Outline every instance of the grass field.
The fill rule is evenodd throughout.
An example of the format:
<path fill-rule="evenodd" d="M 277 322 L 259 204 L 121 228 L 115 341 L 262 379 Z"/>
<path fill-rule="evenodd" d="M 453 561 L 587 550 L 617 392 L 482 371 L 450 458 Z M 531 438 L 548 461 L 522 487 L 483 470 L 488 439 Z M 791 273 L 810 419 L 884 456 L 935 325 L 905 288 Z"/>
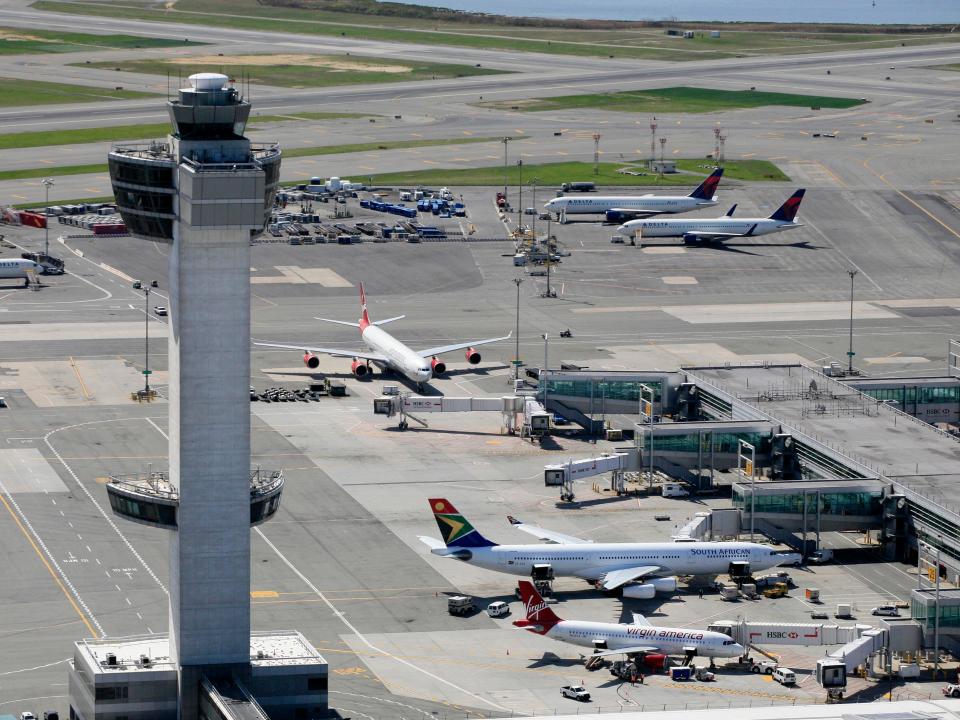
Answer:
<path fill-rule="evenodd" d="M 130 125 L 47 131 L 34 131 L 18 133 L 0 134 L 0 150 L 17 148 L 38 147 L 104 142 L 142 140 L 164 137 L 169 133 L 170 127 L 169 123 Z M 367 115 L 355 113 L 338 113 L 309 112 L 292 115 L 272 115 L 252 116 L 249 121 L 250 124 L 307 120 L 325 120 L 330 119 L 363 117 Z"/>
<path fill-rule="evenodd" d="M 938 69 L 960 72 L 960 64 L 947 64 L 943 65 L 932 66 L 932 67 Z"/>
<path fill-rule="evenodd" d="M 94 87 L 0 77 L 0 86 L 3 90 L 0 94 L 0 107 L 16 107 L 49 104 L 60 104 L 94 102 L 101 102 L 105 100 L 117 100 L 156 97 L 150 93 Z"/>
<path fill-rule="evenodd" d="M 496 141 L 502 138 L 498 137 L 469 137 L 438 139 L 427 139 L 403 141 L 390 141 L 283 149 L 283 158 L 291 158 L 381 150 L 388 150 L 408 148 L 456 145 Z M 105 173 L 108 169 L 106 163 L 99 164 L 63 166 L 58 167 L 50 166 L 0 171 L 0 181 L 82 174 Z M 167 128 L 165 125 L 145 126 L 146 128 Z M 159 133 L 155 132 L 147 137 L 157 137 Z M 6 136 L 0 135 L 0 142 Z M 16 147 L 25 147 L 23 144 Z"/>
<path fill-rule="evenodd" d="M 188 45 L 199 46 L 203 43 L 186 43 L 182 40 L 178 40 L 121 35 L 98 35 L 41 30 L 8 28 L 0 27 L 0 55 L 44 53 L 64 53 L 97 50 L 118 49 L 157 48 Z"/>
<path fill-rule="evenodd" d="M 34 4 L 35 8 L 83 14 L 207 25 L 211 23 L 243 29 L 335 35 L 353 38 L 492 49 L 544 52 L 553 54 L 685 61 L 753 55 L 799 54 L 832 50 L 858 50 L 936 42 L 958 42 L 960 35 L 945 28 L 942 33 L 870 33 L 868 28 L 839 32 L 827 32 L 812 26 L 781 31 L 774 25 L 735 29 L 704 23 L 691 40 L 667 36 L 663 28 L 629 24 L 613 29 L 598 30 L 477 23 L 337 12 L 259 3 L 255 0 L 178 0 L 175 6 L 129 0 L 120 5 L 87 1 L 65 2 L 42 0 Z M 707 30 L 723 27 L 720 38 L 712 38 Z M 694 24 L 684 22 L 683 27 L 696 28 Z"/>
<path fill-rule="evenodd" d="M 677 161 L 678 168 L 687 172 L 659 176 L 655 174 L 633 175 L 617 172 L 626 166 L 645 173 L 640 164 L 633 166 L 614 163 L 599 163 L 599 174 L 593 175 L 593 163 L 571 162 L 523 165 L 522 181 L 527 185 L 536 178 L 538 185 L 554 186 L 573 181 L 590 181 L 602 186 L 695 186 L 711 171 L 700 160 L 682 159 Z M 458 169 L 435 169 L 372 175 L 373 183 L 383 185 L 395 185 L 502 186 L 504 182 L 504 169 L 502 165 L 482 168 Z M 746 160 L 725 163 L 725 178 L 752 181 L 786 181 L 790 179 L 772 163 L 762 160 Z M 507 170 L 507 184 L 516 185 L 520 179 L 519 169 L 512 164 Z"/>
<path fill-rule="evenodd" d="M 77 66 L 162 75 L 180 72 L 186 74 L 205 71 L 222 72 L 234 78 L 242 74 L 255 84 L 296 88 L 437 79 L 492 74 L 502 72 L 471 65 L 464 65 L 400 60 L 388 58 L 362 58 L 344 55 L 283 54 L 279 55 L 211 56 L 185 57 L 174 59 L 147 59 L 90 63 Z"/>
<path fill-rule="evenodd" d="M 550 111 L 575 108 L 589 108 L 614 111 L 644 113 L 698 113 L 776 105 L 803 107 L 848 108 L 864 103 L 858 99 L 752 91 L 732 91 L 690 87 L 673 87 L 669 88 L 613 93 L 586 94 L 532 99 L 484 102 L 478 104 L 487 107 L 528 112 Z"/>

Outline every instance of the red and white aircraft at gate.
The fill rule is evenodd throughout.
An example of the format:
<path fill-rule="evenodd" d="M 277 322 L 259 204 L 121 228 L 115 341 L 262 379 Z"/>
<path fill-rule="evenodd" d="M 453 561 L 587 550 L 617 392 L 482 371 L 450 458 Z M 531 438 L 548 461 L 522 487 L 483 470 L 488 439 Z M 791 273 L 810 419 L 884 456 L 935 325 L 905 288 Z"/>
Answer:
<path fill-rule="evenodd" d="M 304 352 L 303 361 L 308 368 L 314 369 L 319 366 L 318 354 L 352 358 L 351 370 L 357 378 L 365 377 L 370 371 L 369 363 L 392 370 L 421 385 L 433 377 L 443 375 L 446 371 L 446 365 L 438 356 L 449 352 L 465 349 L 465 358 L 472 366 L 481 362 L 481 356 L 475 347 L 509 339 L 513 334 L 496 338 L 458 343 L 417 351 L 412 349 L 383 330 L 379 326 L 406 317 L 402 315 L 378 321 L 370 321 L 368 314 L 364 289 L 361 282 L 360 287 L 361 315 L 358 323 L 317 317 L 322 321 L 357 327 L 368 350 L 312 347 L 304 344 L 253 343 L 258 346 L 297 350 Z"/>

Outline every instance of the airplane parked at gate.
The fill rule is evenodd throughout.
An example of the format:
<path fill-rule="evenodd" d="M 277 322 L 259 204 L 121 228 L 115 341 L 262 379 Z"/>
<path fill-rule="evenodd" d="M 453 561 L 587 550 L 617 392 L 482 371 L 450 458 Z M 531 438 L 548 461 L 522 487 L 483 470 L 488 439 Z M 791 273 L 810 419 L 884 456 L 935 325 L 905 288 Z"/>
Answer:
<path fill-rule="evenodd" d="M 677 214 L 717 205 L 717 198 L 714 194 L 724 170 L 720 167 L 704 180 L 693 192 L 685 196 L 665 196 L 649 194 L 640 196 L 557 197 L 544 204 L 548 212 L 556 213 L 563 222 L 567 215 L 580 214 L 605 214 L 607 222 L 621 222 L 631 218 L 638 218 L 664 214 Z"/>
<path fill-rule="evenodd" d="M 677 575 L 716 575 L 730 572 L 732 562 L 748 563 L 750 572 L 800 562 L 798 553 L 784 553 L 758 543 L 736 542 L 597 543 L 534 526 L 511 517 L 510 522 L 516 528 L 541 539 L 549 544 L 499 545 L 483 537 L 447 499 L 433 498 L 428 501 L 444 540 L 423 536 L 418 537 L 435 555 L 452 558 L 488 569 L 513 575 L 530 576 L 535 565 L 549 565 L 556 576 L 570 576 L 585 579 L 599 589 L 610 591 L 622 588 L 624 597 L 650 600 L 658 592 L 673 593 L 677 586 Z"/>
<path fill-rule="evenodd" d="M 0 279 L 23 279 L 25 287 L 29 286 L 31 281 L 31 275 L 34 277 L 41 272 L 40 266 L 32 260 L 15 258 L 0 259 Z"/>
<path fill-rule="evenodd" d="M 383 330 L 379 326 L 405 317 L 405 315 L 374 321 L 369 320 L 364 289 L 361 282 L 360 287 L 361 316 L 358 323 L 322 318 L 315 318 L 322 321 L 360 328 L 360 335 L 369 350 L 357 350 L 314 347 L 305 344 L 297 345 L 257 342 L 253 343 L 258 346 L 298 350 L 304 352 L 303 361 L 308 368 L 315 369 L 319 364 L 318 354 L 352 358 L 351 371 L 358 378 L 365 377 L 370 371 L 370 362 L 378 367 L 392 370 L 421 385 L 435 376 L 443 375 L 446 371 L 446 364 L 436 356 L 465 348 L 465 358 L 472 366 L 481 362 L 481 356 L 475 347 L 509 339 L 513 333 L 498 338 L 458 343 L 415 351 Z"/>
<path fill-rule="evenodd" d="M 723 241 L 734 238 L 753 237 L 796 228 L 803 226 L 796 218 L 800 205 L 805 193 L 805 189 L 799 189 L 779 207 L 769 218 L 734 218 L 735 204 L 723 217 L 711 219 L 640 219 L 629 221 L 617 228 L 617 232 L 631 238 L 670 237 L 682 237 L 685 243 Z"/>
<path fill-rule="evenodd" d="M 520 580 L 519 589 L 525 612 L 525 618 L 513 622 L 514 626 L 563 642 L 593 649 L 595 656 L 646 654 L 655 653 L 666 655 L 700 656 L 712 658 L 740 657 L 746 654 L 745 648 L 723 633 L 702 630 L 653 626 L 642 615 L 634 614 L 634 624 L 562 620 L 547 604 L 530 581 Z"/>

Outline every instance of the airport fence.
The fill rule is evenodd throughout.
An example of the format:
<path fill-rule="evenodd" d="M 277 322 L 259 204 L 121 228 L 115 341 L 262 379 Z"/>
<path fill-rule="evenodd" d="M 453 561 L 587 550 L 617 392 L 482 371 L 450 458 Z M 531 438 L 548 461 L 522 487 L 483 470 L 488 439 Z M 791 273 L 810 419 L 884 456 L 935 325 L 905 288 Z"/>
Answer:
<path fill-rule="evenodd" d="M 626 701 L 619 705 L 597 706 L 590 703 L 562 706 L 502 711 L 481 712 L 464 709 L 455 710 L 451 709 L 431 713 L 433 720 L 491 720 L 503 718 L 554 716 L 568 716 L 649 712 L 709 710 L 728 710 L 764 707 L 828 704 L 826 696 L 819 699 L 803 698 L 778 701 L 771 698 L 755 698 L 725 701 L 692 701 L 684 703 L 641 703 Z M 942 699 L 940 694 L 903 691 L 877 697 L 875 693 L 866 693 L 862 698 L 850 697 L 841 702 L 846 705 L 859 705 L 877 702 Z"/>

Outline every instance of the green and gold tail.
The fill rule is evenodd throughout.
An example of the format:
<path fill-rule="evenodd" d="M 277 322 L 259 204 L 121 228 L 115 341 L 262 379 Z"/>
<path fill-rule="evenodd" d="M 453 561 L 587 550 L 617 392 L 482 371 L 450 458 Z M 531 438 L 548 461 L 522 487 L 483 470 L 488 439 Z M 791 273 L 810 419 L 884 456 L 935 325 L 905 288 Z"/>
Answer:
<path fill-rule="evenodd" d="M 445 543 L 448 547 L 467 547 L 471 548 L 486 547 L 492 547 L 497 545 L 481 535 L 456 509 L 449 501 L 443 498 L 435 498 L 429 500 L 430 505 Z"/>

